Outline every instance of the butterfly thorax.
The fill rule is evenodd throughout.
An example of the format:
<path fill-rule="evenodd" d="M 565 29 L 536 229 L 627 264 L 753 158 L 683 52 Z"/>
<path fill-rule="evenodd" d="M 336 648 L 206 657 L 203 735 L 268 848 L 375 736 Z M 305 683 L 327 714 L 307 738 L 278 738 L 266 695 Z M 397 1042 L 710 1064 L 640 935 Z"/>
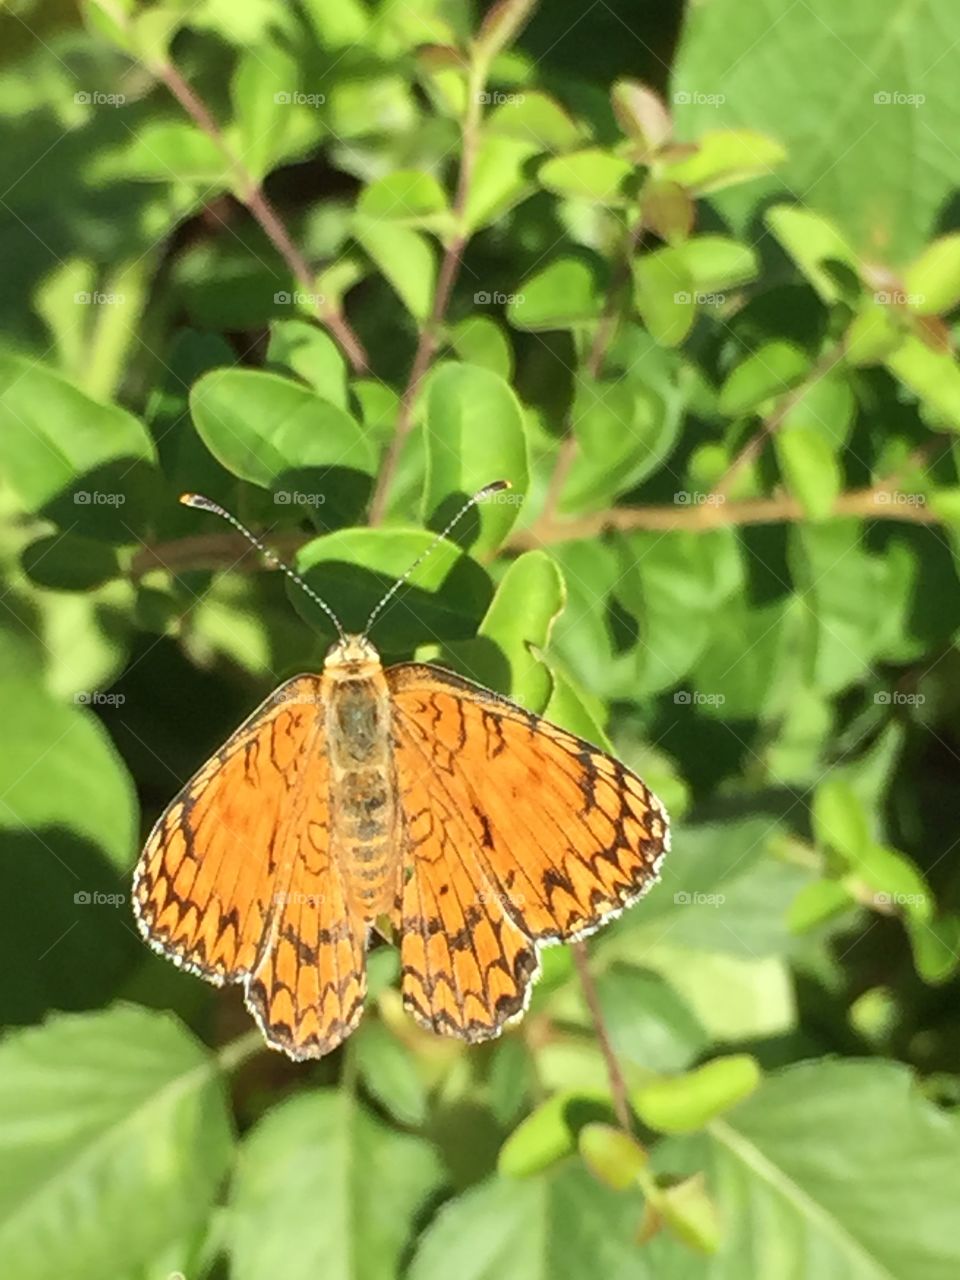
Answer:
<path fill-rule="evenodd" d="M 324 696 L 330 767 L 331 830 L 338 832 L 335 854 L 342 870 L 348 901 L 367 924 L 391 910 L 397 889 L 396 785 L 391 744 L 390 696 L 379 658 L 368 642 L 351 637 L 331 650 L 324 671 Z"/>

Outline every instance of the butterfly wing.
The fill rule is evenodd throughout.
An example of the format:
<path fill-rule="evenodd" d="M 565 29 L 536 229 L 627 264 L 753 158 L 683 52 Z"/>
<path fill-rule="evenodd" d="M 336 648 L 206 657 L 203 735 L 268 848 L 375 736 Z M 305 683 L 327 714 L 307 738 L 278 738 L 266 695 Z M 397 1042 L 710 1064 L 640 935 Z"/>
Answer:
<path fill-rule="evenodd" d="M 386 672 L 393 699 L 394 758 L 406 840 L 406 877 L 395 919 L 402 932 L 403 995 L 407 1007 L 422 1024 L 470 1040 L 487 1039 L 524 1008 L 537 969 L 536 945 L 583 938 L 635 900 L 653 884 L 670 839 L 664 807 L 633 772 L 598 748 L 467 680 L 431 666 L 404 664 Z"/>
<path fill-rule="evenodd" d="M 150 834 L 135 872 L 133 902 L 141 932 L 154 949 L 213 983 L 239 982 L 268 1042 L 296 1057 L 317 1056 L 332 1049 L 360 1019 L 364 986 L 364 929 L 351 921 L 329 833 L 328 771 L 320 679 L 301 675 L 281 686 L 195 775 L 167 807 Z"/>

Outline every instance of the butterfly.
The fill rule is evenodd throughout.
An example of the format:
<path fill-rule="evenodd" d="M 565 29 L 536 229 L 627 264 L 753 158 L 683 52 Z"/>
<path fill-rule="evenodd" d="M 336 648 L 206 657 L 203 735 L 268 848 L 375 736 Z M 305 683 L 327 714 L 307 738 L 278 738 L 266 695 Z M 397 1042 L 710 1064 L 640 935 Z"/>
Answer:
<path fill-rule="evenodd" d="M 335 1049 L 359 1024 L 365 1000 L 365 953 L 374 932 L 399 939 L 403 1005 L 420 1026 L 473 1043 L 495 1036 L 526 1009 L 544 945 L 583 939 L 635 901 L 655 882 L 670 839 L 666 811 L 642 780 L 614 757 L 519 705 L 437 665 L 410 662 L 384 668 L 367 635 L 376 616 L 426 555 L 420 557 L 377 605 L 362 635 L 346 635 L 331 608 L 227 511 L 200 495 L 187 494 L 180 501 L 224 517 L 306 591 L 334 621 L 339 637 L 326 656 L 322 674 L 300 674 L 279 687 L 179 791 L 152 828 L 135 872 L 132 902 L 141 932 L 153 949 L 216 985 L 238 983 L 268 1045 L 296 1059 L 317 1058 Z M 476 494 L 437 538 L 441 541 L 468 507 L 508 484 L 499 481 Z"/>

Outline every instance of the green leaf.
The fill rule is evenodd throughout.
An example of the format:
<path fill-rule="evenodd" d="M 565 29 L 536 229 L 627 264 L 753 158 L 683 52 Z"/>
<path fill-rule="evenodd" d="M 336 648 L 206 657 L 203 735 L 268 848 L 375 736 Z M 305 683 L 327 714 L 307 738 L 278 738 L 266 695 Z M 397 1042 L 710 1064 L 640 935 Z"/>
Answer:
<path fill-rule="evenodd" d="M 953 31 L 954 10 L 950 0 L 931 0 L 923 22 L 905 21 L 902 0 L 853 0 L 844 7 L 842 24 L 833 0 L 817 0 L 778 14 L 778 19 L 757 42 L 754 18 L 737 0 L 719 0 L 690 13 L 673 69 L 675 86 L 705 91 L 674 111 L 679 135 L 695 139 L 714 126 L 759 123 L 785 146 L 786 157 L 776 174 L 751 187 L 725 193 L 717 203 L 722 218 L 743 233 L 771 193 L 797 192 L 808 207 L 835 220 L 860 255 L 897 264 L 917 254 L 939 220 L 956 184 L 950 145 L 954 70 L 942 56 L 945 34 Z M 817 91 L 803 94 L 802 110 L 794 93 L 773 94 L 770 87 L 787 83 L 800 67 Z M 722 102 L 708 100 L 716 89 L 722 90 Z M 880 174 L 894 175 L 894 181 L 877 181 Z M 910 180 L 899 180 L 909 167 Z"/>
<path fill-rule="evenodd" d="M 885 361 L 887 368 L 918 396 L 924 406 L 944 429 L 960 432 L 960 369 L 952 353 L 933 350 L 911 334 Z"/>
<path fill-rule="evenodd" d="M 346 362 L 339 348 L 330 336 L 317 325 L 304 320 L 293 319 L 272 321 L 270 328 L 270 339 L 267 352 L 267 363 L 280 365 L 300 376 L 320 397 L 344 411 L 348 409 L 347 374 Z"/>
<path fill-rule="evenodd" d="M 595 1123 L 584 1126 L 579 1136 L 579 1150 L 584 1161 L 595 1177 L 614 1190 L 625 1190 L 634 1185 L 638 1175 L 647 1164 L 647 1154 L 635 1140 L 621 1130 L 608 1125 Z"/>
<path fill-rule="evenodd" d="M 542 712 L 553 690 L 551 674 L 537 652 L 547 646 L 552 624 L 563 608 L 565 599 L 563 579 L 558 567 L 544 551 L 529 551 L 512 562 L 498 586 L 492 602 L 478 630 L 478 641 L 493 641 L 501 661 L 505 658 L 509 668 L 509 676 L 505 686 L 502 673 L 481 671 L 480 682 L 505 692 L 530 710 Z M 488 673 L 493 679 L 483 679 Z"/>
<path fill-rule="evenodd" d="M 656 342 L 667 347 L 677 346 L 685 339 L 693 325 L 696 314 L 696 302 L 691 274 L 674 248 L 667 248 L 643 255 L 633 262 L 636 304 L 645 325 Z"/>
<path fill-rule="evenodd" d="M 351 1049 L 355 1056 L 358 1073 L 370 1094 L 402 1125 L 421 1126 L 427 1119 L 427 1097 L 424 1085 L 417 1071 L 414 1059 L 382 1022 L 367 1016 L 351 1040 Z"/>
<path fill-rule="evenodd" d="M 509 381 L 513 371 L 513 356 L 509 338 L 494 319 L 473 313 L 451 329 L 448 335 L 448 341 L 461 360 L 469 364 L 482 367 Z"/>
<path fill-rule="evenodd" d="M 609 1120 L 612 1115 L 608 1092 L 601 1090 L 568 1090 L 556 1094 L 531 1112 L 512 1133 L 501 1148 L 498 1160 L 498 1170 L 504 1176 L 513 1179 L 527 1178 L 551 1166 L 575 1150 L 578 1132 L 586 1123 Z"/>
<path fill-rule="evenodd" d="M 673 250 L 678 260 L 685 267 L 698 294 L 713 294 L 745 284 L 755 279 L 759 271 L 759 261 L 754 249 L 727 237 L 716 235 L 702 235 L 689 238 Z"/>
<path fill-rule="evenodd" d="M 761 1083 L 760 1069 L 754 1057 L 742 1054 L 717 1058 L 681 1076 L 656 1080 L 634 1091 L 630 1100 L 639 1117 L 650 1127 L 665 1133 L 684 1133 L 695 1132 L 754 1093 Z"/>
<path fill-rule="evenodd" d="M 365 506 L 375 462 L 374 450 L 364 431 L 348 413 L 299 383 L 274 374 L 244 369 L 221 369 L 205 374 L 190 390 L 190 409 L 200 436 L 218 461 L 237 477 L 272 491 L 278 512 L 291 508 L 324 523 L 353 520 Z"/>
<path fill-rule="evenodd" d="M 911 309 L 919 315 L 940 315 L 952 310 L 960 301 L 960 232 L 936 238 L 904 272 L 905 292 L 914 298 Z"/>
<path fill-rule="evenodd" d="M 507 313 L 510 323 L 516 328 L 534 332 L 579 327 L 591 324 L 599 318 L 603 304 L 603 286 L 598 263 L 593 258 L 559 255 L 545 266 L 523 281 L 518 292 L 508 304 Z"/>
<path fill-rule="evenodd" d="M 826 778 L 816 787 L 813 802 L 813 826 L 815 838 L 819 844 L 840 853 L 849 863 L 855 864 L 873 842 L 869 819 L 863 806 L 848 781 L 838 777 Z"/>
<path fill-rule="evenodd" d="M 421 323 L 426 321 L 432 308 L 436 275 L 436 257 L 432 246 L 424 235 L 407 227 L 382 219 L 374 219 L 359 211 L 354 218 L 353 227 L 355 237 L 385 277 L 411 315 Z"/>
<path fill-rule="evenodd" d="M 960 1265 L 960 1248 L 951 1227 L 960 1182 L 957 1158 L 958 1120 L 939 1111 L 921 1096 L 908 1069 L 893 1063 L 825 1060 L 800 1064 L 767 1078 L 761 1089 L 729 1115 L 710 1124 L 710 1140 L 696 1150 L 707 1157 L 706 1175 L 725 1225 L 723 1246 L 710 1271 L 719 1280 L 733 1280 L 750 1273 L 757 1256 L 783 1256 L 784 1242 L 790 1240 L 788 1259 L 816 1257 L 819 1277 L 909 1277 L 913 1280 L 948 1280 Z"/>
<path fill-rule="evenodd" d="M 528 146 L 533 142 L 539 151 L 562 151 L 576 146 L 583 139 L 583 130 L 553 97 L 538 91 L 526 91 L 515 101 L 508 101 L 496 106 L 486 119 L 485 126 L 488 133 L 518 139 Z"/>
<path fill-rule="evenodd" d="M 421 1239 L 409 1273 L 410 1280 L 448 1280 L 452 1274 L 460 1280 L 530 1280 L 534 1277 L 573 1280 L 596 1273 L 619 1280 L 652 1280 L 653 1275 L 635 1241 L 638 1207 L 636 1199 L 602 1186 L 582 1166 L 570 1165 L 541 1177 L 520 1182 L 500 1177 L 469 1190 L 441 1210 Z"/>
<path fill-rule="evenodd" d="M 533 183 L 528 171 L 528 162 L 542 151 L 539 142 L 535 139 L 504 135 L 499 129 L 497 132 L 483 132 L 477 152 L 464 215 L 465 230 L 473 232 L 499 219 L 533 189 Z"/>
<path fill-rule="evenodd" d="M 10 1034 L 0 1047 L 0 1138 L 6 1174 L 0 1200 L 0 1242 L 6 1271 L 20 1280 L 48 1280 L 53 1274 L 83 1280 L 125 1275 L 147 1266 L 161 1250 L 203 1226 L 232 1153 L 231 1121 L 216 1062 L 174 1019 L 148 1010 L 121 1006 L 100 1013 L 53 1017 L 44 1027 Z"/>
<path fill-rule="evenodd" d="M 443 218 L 450 219 L 446 193 L 432 174 L 414 170 L 396 170 L 372 183 L 361 193 L 357 205 L 357 213 L 374 221 L 414 227 L 435 228 L 444 225 Z"/>
<path fill-rule="evenodd" d="M 514 42 L 529 19 L 536 5 L 536 0 L 498 0 L 485 15 L 478 31 L 475 44 L 476 56 L 487 65 Z"/>
<path fill-rule="evenodd" d="M 140 421 L 119 407 L 98 403 L 37 362 L 6 354 L 0 356 L 0 459 L 11 486 L 27 511 L 49 517 L 66 530 L 115 543 L 134 542 L 149 519 L 150 493 L 156 489 L 155 449 Z"/>
<path fill-rule="evenodd" d="M 334 608 L 346 630 L 359 633 L 365 628 L 366 620 L 388 590 L 434 542 L 434 535 L 423 530 L 391 527 L 346 529 L 310 541 L 297 553 L 296 566 L 312 588 Z M 437 640 L 461 640 L 474 635 L 494 593 L 488 574 L 452 542 L 442 542 L 378 618 L 372 633 L 374 642 L 385 654 L 403 654 L 426 642 Z M 305 594 L 290 583 L 289 597 L 300 615 L 322 635 L 333 637 L 331 622 Z"/>
<path fill-rule="evenodd" d="M 670 138 L 673 126 L 670 114 L 660 96 L 644 84 L 635 80 L 626 79 L 615 82 L 611 92 L 611 103 L 619 125 L 625 134 L 639 146 L 642 155 L 653 153 Z"/>
<path fill-rule="evenodd" d="M 400 1259 L 413 1236 L 417 1219 L 440 1184 L 442 1169 L 432 1147 L 423 1140 L 390 1130 L 345 1092 L 323 1088 L 276 1105 L 244 1140 L 228 1206 L 225 1233 L 235 1280 L 258 1280 L 283 1273 L 287 1280 L 341 1280 L 397 1274 Z"/>
<path fill-rule="evenodd" d="M 828 303 L 836 302 L 848 292 L 850 283 L 859 277 L 860 265 L 856 255 L 834 222 L 812 210 L 789 204 L 782 204 L 769 209 L 764 216 L 767 225 L 823 300 Z M 838 275 L 837 267 L 844 269 L 845 276 Z M 846 289 L 843 285 L 844 280 L 848 281 Z"/>
<path fill-rule="evenodd" d="M 135 180 L 167 183 L 176 182 L 202 184 L 206 195 L 214 195 L 216 189 L 229 187 L 231 177 L 231 165 L 221 146 L 207 134 L 194 125 L 183 121 L 158 121 L 147 121 L 131 138 L 122 156 L 122 169 L 125 176 Z"/>
<path fill-rule="evenodd" d="M 625 178 L 634 170 L 630 162 L 613 153 L 594 147 L 553 157 L 545 162 L 538 171 L 538 180 L 545 188 L 563 197 L 581 199 L 604 205 L 621 205 L 625 199 L 621 189 Z"/>
<path fill-rule="evenodd" d="M 49 535 L 38 539 L 24 549 L 21 560 L 24 570 L 37 585 L 56 591 L 87 591 L 120 576 L 120 563 L 116 550 L 107 544 L 70 533 Z"/>
<path fill-rule="evenodd" d="M 101 722 L 86 707 L 117 711 L 123 705 L 120 696 L 96 689 L 83 690 L 70 707 L 56 701 L 30 677 L 8 669 L 0 679 L 5 725 L 0 754 L 0 828 L 3 848 L 0 869 L 6 889 L 0 929 L 0 963 L 19 976 L 0 991 L 0 1014 L 7 1023 L 35 1021 L 50 1007 L 79 1008 L 114 996 L 119 982 L 142 954 L 131 922 L 127 876 L 139 834 L 139 816 L 134 785 Z M 74 655 L 85 641 L 75 618 L 69 620 L 68 644 Z"/>
<path fill-rule="evenodd" d="M 694 194 L 701 196 L 766 175 L 783 162 L 786 153 L 782 145 L 773 138 L 759 131 L 742 129 L 738 130 L 710 130 L 699 135 L 694 155 L 667 162 L 662 168 L 661 176 L 688 189 Z M 683 105 L 683 98 L 691 96 L 680 91 L 674 94 L 674 103 Z"/>
<path fill-rule="evenodd" d="M 778 431 L 774 437 L 776 452 L 789 492 L 798 499 L 807 515 L 814 520 L 826 519 L 832 512 L 836 500 L 842 490 L 842 473 L 834 451 L 815 427 L 797 425 Z"/>
<path fill-rule="evenodd" d="M 705 1052 L 710 1042 L 706 1031 L 688 1004 L 659 976 L 625 964 L 615 964 L 597 978 L 597 990 L 614 1049 L 621 1062 L 637 1064 L 645 1071 L 674 1071 L 683 1069 Z"/>
<path fill-rule="evenodd" d="M 766 401 L 787 391 L 802 382 L 809 372 L 810 360 L 806 354 L 791 343 L 783 341 L 773 341 L 765 343 L 734 367 L 726 379 L 720 391 L 718 406 L 723 415 L 733 418 L 757 411 Z"/>
<path fill-rule="evenodd" d="M 499 547 L 516 520 L 528 487 L 527 449 L 521 408 L 508 384 L 489 370 L 466 364 L 448 364 L 439 368 L 430 379 L 426 400 L 425 436 L 427 464 L 422 510 L 431 527 L 442 527 L 456 512 L 458 505 L 494 480 L 508 480 L 512 489 L 488 497 L 457 527 L 457 537 L 467 538 L 472 530 L 476 540 L 471 545 L 476 555 Z"/>
<path fill-rule="evenodd" d="M 906 331 L 893 308 L 878 304 L 870 299 L 865 301 L 851 323 L 844 340 L 844 351 L 847 362 L 854 367 L 869 366 L 883 363 L 900 345 L 906 335 Z"/>
<path fill-rule="evenodd" d="M 233 105 L 237 147 L 245 169 L 258 184 L 284 157 L 287 139 L 295 122 L 295 100 L 300 88 L 300 72 L 296 59 L 271 41 L 244 51 L 240 56 L 231 81 L 231 98 Z"/>

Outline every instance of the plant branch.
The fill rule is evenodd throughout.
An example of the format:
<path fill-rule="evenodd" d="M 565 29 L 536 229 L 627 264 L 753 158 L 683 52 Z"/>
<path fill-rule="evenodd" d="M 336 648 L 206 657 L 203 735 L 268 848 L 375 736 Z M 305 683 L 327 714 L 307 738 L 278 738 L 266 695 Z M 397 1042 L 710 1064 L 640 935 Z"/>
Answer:
<path fill-rule="evenodd" d="M 457 185 L 452 207 L 454 230 L 446 246 L 438 274 L 430 316 L 421 330 L 407 382 L 401 397 L 394 433 L 382 461 L 370 506 L 369 523 L 374 526 L 382 522 L 392 484 L 404 444 L 412 429 L 417 398 L 422 381 L 429 370 L 441 340 L 445 320 L 454 286 L 459 274 L 468 237 L 465 221 L 480 136 L 481 98 L 486 77 L 486 66 L 475 58 L 468 77 L 467 98 L 461 129 L 462 149 Z"/>
<path fill-rule="evenodd" d="M 585 374 L 594 381 L 599 377 L 608 350 L 618 326 L 622 293 L 630 278 L 632 259 L 643 233 L 642 222 L 636 224 L 625 239 L 624 247 L 610 279 L 601 315 L 597 324 L 584 366 Z M 548 486 L 541 518 L 547 522 L 553 521 L 563 489 L 576 457 L 578 446 L 571 419 L 572 409 L 565 424 L 565 432 Z"/>
<path fill-rule="evenodd" d="M 574 942 L 571 948 L 584 996 L 605 1062 L 609 1081 L 613 1107 L 621 1128 L 629 1135 L 632 1131 L 626 1084 L 609 1035 L 593 976 L 589 967 L 589 956 L 585 942 Z"/>
<path fill-rule="evenodd" d="M 768 498 L 728 502 L 722 495 L 704 495 L 706 502 L 638 507 L 620 507 L 568 520 L 538 521 L 528 529 L 518 531 L 508 540 L 507 549 L 517 551 L 565 541 L 596 537 L 608 530 L 630 531 L 635 530 L 708 532 L 717 528 L 804 521 L 809 515 L 796 498 L 783 494 Z M 932 525 L 940 522 L 940 517 L 928 507 L 922 495 L 904 494 L 884 485 L 842 493 L 835 502 L 830 516 L 852 516 Z"/>
<path fill-rule="evenodd" d="M 293 242 L 286 227 L 259 184 L 232 150 L 203 100 L 169 60 L 151 64 L 151 68 L 162 81 L 194 122 L 215 144 L 229 163 L 237 180 L 236 194 L 260 226 L 287 265 L 297 285 L 304 293 L 311 295 L 313 291 L 314 272 Z M 313 307 L 318 320 L 326 327 L 344 352 L 355 374 L 367 372 L 370 363 L 366 351 L 341 310 L 316 297 Z"/>
<path fill-rule="evenodd" d="M 727 498 L 737 478 L 746 467 L 758 459 L 770 437 L 779 429 L 789 413 L 801 402 L 811 388 L 831 371 L 845 356 L 845 345 L 840 341 L 824 351 L 810 369 L 802 382 L 783 395 L 755 435 L 751 437 L 733 460 L 712 491 L 714 497 Z"/>
<path fill-rule="evenodd" d="M 706 503 L 621 507 L 570 519 L 539 520 L 529 528 L 514 533 L 505 545 L 507 551 L 516 552 L 568 541 L 598 537 L 607 530 L 632 530 L 709 532 L 718 528 L 765 524 L 801 522 L 809 517 L 798 501 L 787 495 L 736 502 L 710 496 Z M 137 579 L 157 569 L 177 573 L 189 570 L 231 568 L 252 573 L 267 567 L 241 536 L 228 533 L 191 536 L 152 545 L 144 544 L 132 558 L 130 575 Z M 922 495 L 904 494 L 885 484 L 848 492 L 837 498 L 831 515 L 934 525 L 941 519 L 927 504 Z M 313 536 L 291 530 L 270 538 L 271 549 L 288 559 Z"/>

